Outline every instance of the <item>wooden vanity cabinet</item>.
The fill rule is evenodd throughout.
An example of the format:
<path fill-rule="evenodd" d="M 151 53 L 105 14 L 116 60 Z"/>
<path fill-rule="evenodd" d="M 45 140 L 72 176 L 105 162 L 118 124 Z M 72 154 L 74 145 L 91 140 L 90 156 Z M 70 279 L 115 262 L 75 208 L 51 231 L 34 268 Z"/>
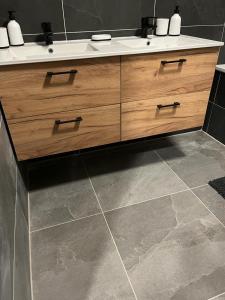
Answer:
<path fill-rule="evenodd" d="M 120 57 L 97 58 L 80 60 L 29 64 L 0 67 L 0 93 L 1 101 L 17 156 L 18 160 L 25 160 L 81 149 L 133 139 L 202 126 L 203 124 L 211 86 L 217 60 L 219 48 L 212 48 L 150 54 L 131 55 Z"/>
<path fill-rule="evenodd" d="M 213 78 L 218 57 L 218 48 L 212 48 L 210 49 L 200 49 L 188 51 L 181 51 L 149 55 L 145 54 L 134 56 L 135 55 L 122 57 L 121 68 L 121 110 L 122 114 L 121 119 L 121 139 L 126 140 L 160 134 L 202 126 L 203 125 Z"/>

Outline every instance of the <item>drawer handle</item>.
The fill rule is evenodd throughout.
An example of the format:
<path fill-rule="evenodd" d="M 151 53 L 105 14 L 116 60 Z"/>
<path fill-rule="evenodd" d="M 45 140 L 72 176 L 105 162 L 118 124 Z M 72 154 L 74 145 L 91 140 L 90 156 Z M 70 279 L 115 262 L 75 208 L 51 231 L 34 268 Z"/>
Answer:
<path fill-rule="evenodd" d="M 82 117 L 77 117 L 76 119 L 70 120 L 65 121 L 57 120 L 55 122 L 56 125 L 60 125 L 69 123 L 73 123 L 80 124 L 80 122 L 83 120 Z"/>
<path fill-rule="evenodd" d="M 176 63 L 181 64 L 182 64 L 188 60 L 186 59 L 178 59 L 180 60 L 166 61 L 161 61 L 162 66 L 163 65 Z"/>
<path fill-rule="evenodd" d="M 57 72 L 47 72 L 47 76 L 51 76 L 50 77 L 52 76 L 59 75 L 71 74 L 74 75 L 78 73 L 78 71 L 76 70 L 69 70 L 71 71 Z"/>
<path fill-rule="evenodd" d="M 171 107 L 175 108 L 181 105 L 179 102 L 174 102 L 173 104 L 163 105 L 159 104 L 161 105 L 157 105 L 157 107 L 159 110 L 163 108 L 166 108 Z"/>

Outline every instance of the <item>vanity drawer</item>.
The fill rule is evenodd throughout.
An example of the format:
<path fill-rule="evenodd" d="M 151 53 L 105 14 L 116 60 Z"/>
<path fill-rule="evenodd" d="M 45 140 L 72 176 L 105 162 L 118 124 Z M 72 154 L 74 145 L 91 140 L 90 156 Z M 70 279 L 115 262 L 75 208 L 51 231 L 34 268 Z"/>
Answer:
<path fill-rule="evenodd" d="M 122 127 L 121 136 L 122 140 L 126 140 L 161 134 L 176 131 L 202 126 L 204 121 L 208 100 L 209 92 L 201 92 L 199 93 L 194 93 L 175 97 L 173 96 L 151 100 L 146 100 L 124 103 L 122 105 Z M 162 107 L 158 107 L 158 105 L 162 105 Z M 173 104 L 173 106 L 167 106 Z"/>
<path fill-rule="evenodd" d="M 122 57 L 121 74 L 121 88 L 122 102 L 136 101 L 140 100 L 151 99 L 173 95 L 178 95 L 196 92 L 209 91 L 211 87 L 218 55 L 218 48 L 186 51 L 182 51 L 154 54 L 134 55 Z"/>
<path fill-rule="evenodd" d="M 7 119 L 12 119 L 71 110 L 89 108 L 110 105 L 120 103 L 120 57 L 108 57 L 110 58 L 89 59 L 81 60 L 44 63 L 3 67 L 0 68 L 0 94 Z"/>
<path fill-rule="evenodd" d="M 18 159 L 23 160 L 34 158 L 86 148 L 112 143 L 120 141 L 120 105 L 111 105 L 102 107 L 68 112 L 42 115 L 34 118 L 27 118 L 20 122 L 19 123 L 9 122 L 9 128 L 14 144 Z"/>

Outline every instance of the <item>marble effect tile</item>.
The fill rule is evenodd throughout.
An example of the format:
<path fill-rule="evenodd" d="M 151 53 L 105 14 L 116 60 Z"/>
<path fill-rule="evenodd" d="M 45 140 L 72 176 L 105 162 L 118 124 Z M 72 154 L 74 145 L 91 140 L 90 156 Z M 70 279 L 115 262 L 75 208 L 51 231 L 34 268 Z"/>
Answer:
<path fill-rule="evenodd" d="M 129 146 L 116 151 L 112 151 L 96 157 L 87 159 L 86 164 L 94 187 L 102 207 L 104 211 L 145 201 L 151 199 L 166 195 L 186 189 L 186 187 L 181 180 L 177 178 L 177 177 L 166 164 L 164 164 L 156 154 L 143 144 L 141 144 L 133 147 Z"/>
<path fill-rule="evenodd" d="M 96 199 L 88 177 L 87 176 L 84 167 L 80 160 L 75 157 L 70 159 L 62 159 L 55 162 L 38 167 L 30 173 L 31 183 L 30 201 L 31 217 L 31 230 L 36 230 L 47 227 L 74 220 L 101 212 Z"/>
<path fill-rule="evenodd" d="M 191 188 L 206 184 L 211 180 L 216 178 L 223 177 L 225 172 L 225 148 L 220 144 L 215 141 L 203 132 L 201 131 L 196 131 L 188 134 L 173 136 L 161 140 L 155 144 L 155 149 L 160 155 L 178 175 L 187 185 Z"/>
<path fill-rule="evenodd" d="M 72 300 L 82 300 L 89 299 L 104 300 L 119 299 L 124 300 L 129 299 L 135 299 L 126 276 L 120 260 L 105 223 L 103 216 L 99 215 L 49 229 L 36 232 L 31 234 L 32 240 L 33 278 L 34 300 Z"/>
<path fill-rule="evenodd" d="M 167 300 L 171 299 L 176 300 L 204 300 L 214 296 L 223 292 L 225 284 L 225 229 L 218 221 L 199 201 L 189 190 L 175 195 L 165 197 L 155 200 L 106 213 L 106 217 L 124 263 L 138 298 L 142 300 Z"/>
<path fill-rule="evenodd" d="M 197 197 L 199 197 L 202 202 L 207 206 L 212 213 L 216 215 L 216 216 L 224 225 L 225 227 L 225 199 L 216 192 L 211 186 L 207 185 L 205 186 L 194 189 L 193 190 Z"/>

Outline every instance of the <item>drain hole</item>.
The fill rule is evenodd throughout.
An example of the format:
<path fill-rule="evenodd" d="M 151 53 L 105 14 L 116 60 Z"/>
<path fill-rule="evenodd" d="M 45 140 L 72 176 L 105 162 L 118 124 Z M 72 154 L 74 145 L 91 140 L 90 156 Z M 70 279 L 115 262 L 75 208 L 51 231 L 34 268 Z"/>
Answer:
<path fill-rule="evenodd" d="M 49 48 L 48 51 L 49 53 L 53 53 L 55 51 L 51 48 Z"/>

